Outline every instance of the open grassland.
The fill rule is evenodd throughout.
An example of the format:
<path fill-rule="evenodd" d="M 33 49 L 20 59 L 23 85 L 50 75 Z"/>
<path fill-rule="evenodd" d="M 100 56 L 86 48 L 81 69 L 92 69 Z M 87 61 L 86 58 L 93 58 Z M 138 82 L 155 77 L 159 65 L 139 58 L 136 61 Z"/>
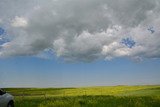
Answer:
<path fill-rule="evenodd" d="M 160 87 L 159 85 L 156 85 L 152 86 L 116 86 L 96 87 L 90 87 L 84 88 L 86 87 L 80 88 L 10 88 L 4 89 L 8 92 L 9 92 L 15 96 L 15 107 L 160 107 Z"/>

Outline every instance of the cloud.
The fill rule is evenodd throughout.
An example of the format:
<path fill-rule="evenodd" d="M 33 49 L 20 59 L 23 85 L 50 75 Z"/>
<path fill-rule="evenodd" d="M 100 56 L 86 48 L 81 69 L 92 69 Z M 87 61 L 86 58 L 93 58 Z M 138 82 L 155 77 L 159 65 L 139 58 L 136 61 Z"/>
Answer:
<path fill-rule="evenodd" d="M 133 59 L 154 58 L 160 58 L 160 37 L 159 39 L 160 31 L 160 0 L 93 0 L 50 0 L 46 1 L 40 0 L 39 1 L 33 0 L 29 0 L 25 3 L 21 2 L 20 0 L 7 2 L 9 1 L 7 0 L 0 4 L 0 12 L 2 16 L 0 17 L 3 21 L 3 26 L 7 26 L 6 32 L 10 35 L 10 41 L 0 46 L 3 48 L 0 51 L 0 57 L 19 56 L 31 55 L 34 56 L 44 56 L 44 52 L 48 49 L 51 49 L 56 56 L 62 58 L 67 61 L 83 61 L 88 62 L 93 61 L 99 59 L 106 59 L 108 60 L 119 57 L 125 57 Z M 8 5 L 12 8 L 8 8 L 3 5 Z M 15 2 L 18 6 L 12 6 Z M 6 14 L 4 15 L 4 11 Z"/>
<path fill-rule="evenodd" d="M 3 21 L 2 18 L 1 20 L 0 18 L 0 25 Z"/>
<path fill-rule="evenodd" d="M 14 27 L 26 27 L 28 23 L 26 19 L 25 18 L 16 16 L 15 19 L 12 20 L 11 25 Z"/>

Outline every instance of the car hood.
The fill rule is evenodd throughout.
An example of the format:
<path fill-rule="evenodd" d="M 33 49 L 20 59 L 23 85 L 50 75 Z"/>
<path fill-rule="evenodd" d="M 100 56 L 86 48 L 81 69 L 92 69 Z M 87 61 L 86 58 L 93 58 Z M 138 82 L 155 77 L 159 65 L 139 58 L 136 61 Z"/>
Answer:
<path fill-rule="evenodd" d="M 14 98 L 11 94 L 7 93 L 5 94 L 5 98 L 9 100 L 13 100 Z"/>

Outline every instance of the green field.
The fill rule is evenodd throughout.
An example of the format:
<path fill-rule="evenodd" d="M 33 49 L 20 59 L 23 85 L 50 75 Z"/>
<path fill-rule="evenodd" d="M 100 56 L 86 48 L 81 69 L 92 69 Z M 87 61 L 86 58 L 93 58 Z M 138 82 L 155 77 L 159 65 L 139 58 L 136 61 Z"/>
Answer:
<path fill-rule="evenodd" d="M 15 107 L 160 107 L 160 86 L 158 85 L 151 85 L 149 86 L 112 86 L 96 87 L 92 87 L 72 88 L 10 88 L 4 89 L 8 92 L 15 96 Z"/>

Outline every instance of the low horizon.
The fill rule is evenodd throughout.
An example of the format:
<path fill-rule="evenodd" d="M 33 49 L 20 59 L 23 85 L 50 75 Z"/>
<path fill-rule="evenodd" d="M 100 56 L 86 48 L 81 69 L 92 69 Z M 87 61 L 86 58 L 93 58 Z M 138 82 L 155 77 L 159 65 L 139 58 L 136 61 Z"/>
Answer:
<path fill-rule="evenodd" d="M 0 83 L 0 87 L 68 87 L 72 86 L 76 87 L 83 86 L 100 86 L 126 84 L 129 85 L 154 84 L 160 84 L 160 0 L 46 0 L 1 0 L 0 5 Z"/>
<path fill-rule="evenodd" d="M 99 86 L 101 85 L 97 86 L 99 85 L 95 86 L 83 86 L 73 87 L 75 86 L 71 87 L 73 86 L 69 87 L 0 87 L 1 88 L 3 89 L 8 88 L 21 88 L 19 89 L 23 88 L 21 89 L 26 88 L 45 88 L 43 89 L 48 88 L 54 88 L 52 89 L 57 88 L 55 89 L 63 88 L 61 89 L 66 88 L 86 88 L 99 87 L 111 87 L 124 86 L 160 86 L 160 84 L 143 84 L 139 85 L 113 85 Z"/>
<path fill-rule="evenodd" d="M 159 60 L 146 60 L 142 62 L 135 62 L 131 61 L 128 59 L 115 59 L 111 61 L 99 61 L 88 63 L 70 63 L 62 62 L 55 60 L 51 60 L 41 59 L 33 57 L 16 57 L 18 58 L 1 59 L 0 62 L 1 73 L 0 78 L 0 87 L 51 87 L 49 86 L 56 87 L 68 87 L 72 86 L 76 87 L 83 86 L 95 86 L 118 85 L 122 84 L 131 85 L 155 84 L 159 84 L 160 82 L 159 76 L 160 74 L 159 70 L 160 68 L 159 64 L 160 62 Z"/>

